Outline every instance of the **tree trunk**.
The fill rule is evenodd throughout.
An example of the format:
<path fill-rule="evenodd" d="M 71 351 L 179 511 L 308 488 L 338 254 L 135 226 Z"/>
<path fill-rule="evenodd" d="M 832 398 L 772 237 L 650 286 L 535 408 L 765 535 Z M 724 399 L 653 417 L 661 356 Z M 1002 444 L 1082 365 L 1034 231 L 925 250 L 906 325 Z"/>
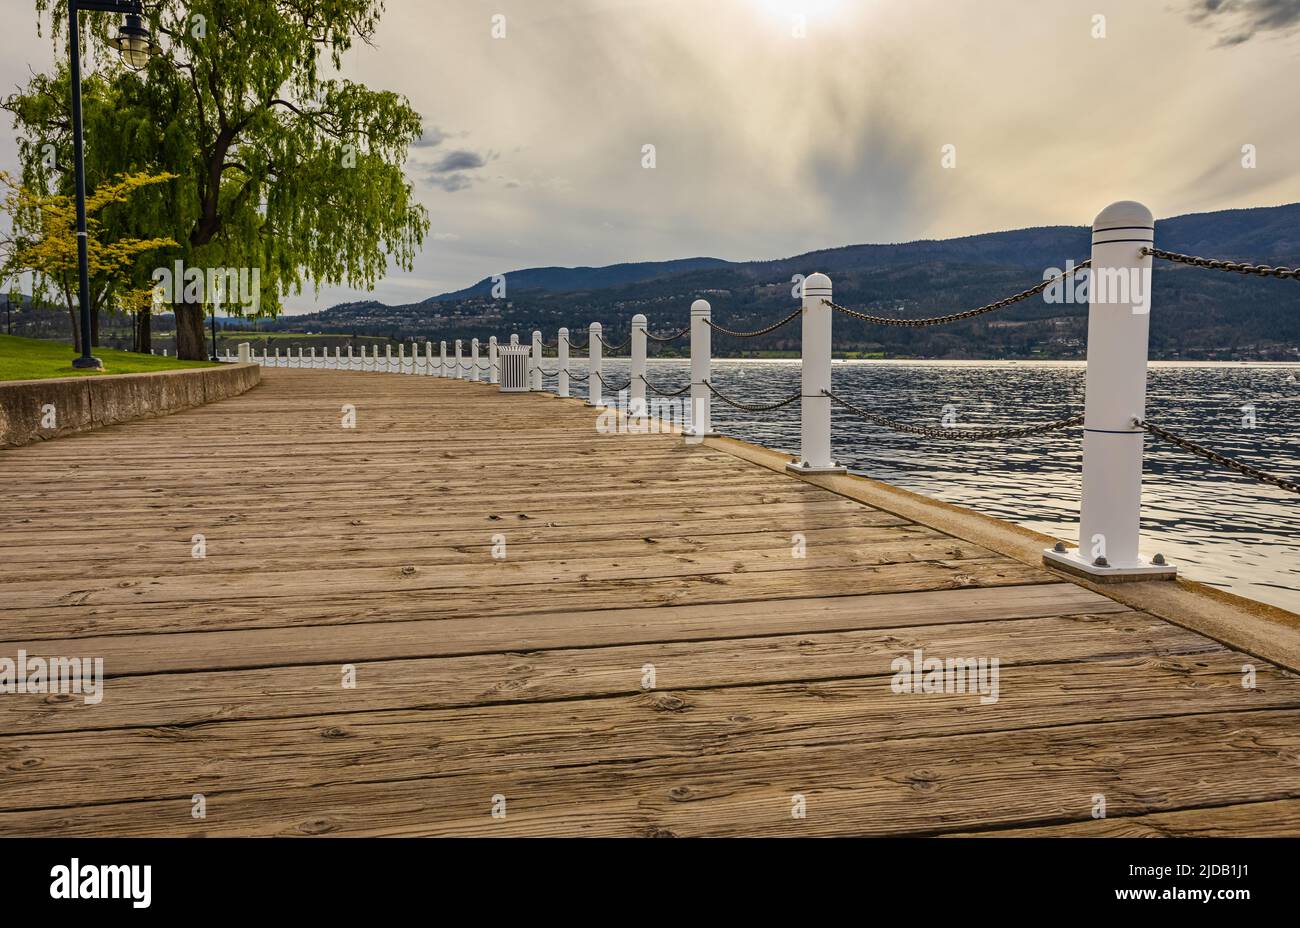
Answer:
<path fill-rule="evenodd" d="M 69 302 L 69 315 L 71 323 L 73 348 L 74 353 L 80 354 L 82 349 L 81 345 L 79 312 Z"/>
<path fill-rule="evenodd" d="M 150 353 L 152 349 L 151 338 L 151 310 L 145 309 L 137 312 L 134 329 L 133 350 L 139 353 L 146 354 Z"/>
<path fill-rule="evenodd" d="M 206 352 L 204 325 L 204 303 L 178 303 L 173 305 L 175 316 L 177 358 L 188 360 L 206 360 L 208 356 Z"/>

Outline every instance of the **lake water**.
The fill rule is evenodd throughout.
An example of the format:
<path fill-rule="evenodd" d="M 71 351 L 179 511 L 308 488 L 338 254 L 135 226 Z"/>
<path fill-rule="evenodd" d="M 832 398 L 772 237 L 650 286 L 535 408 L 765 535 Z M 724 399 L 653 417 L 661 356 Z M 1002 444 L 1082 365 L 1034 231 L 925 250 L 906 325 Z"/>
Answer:
<path fill-rule="evenodd" d="M 1300 613 L 1300 496 L 1230 472 L 1148 436 L 1143 501 L 1143 552 L 1162 552 L 1186 577 Z M 853 471 L 1065 539 L 1076 541 L 1082 432 L 1076 428 L 1020 439 L 967 442 L 917 437 L 873 427 L 837 409 L 833 426 L 834 455 Z M 921 425 L 938 426 L 946 404 L 956 407 L 958 427 L 974 428 L 1031 424 L 1062 418 L 1083 410 L 1084 368 L 1083 362 L 864 362 L 836 362 L 833 388 L 840 396 L 874 412 Z M 1147 418 L 1175 433 L 1283 477 L 1300 477 L 1300 364 L 1156 363 L 1149 370 Z M 711 380 L 722 393 L 752 404 L 775 402 L 799 390 L 798 361 L 714 361 Z M 714 399 L 713 416 L 718 431 L 771 448 L 796 452 L 799 442 L 799 404 L 757 415 L 733 410 Z M 658 386 L 676 388 L 688 382 L 689 362 L 650 360 L 647 377 Z M 622 383 L 628 376 L 627 360 L 606 360 L 604 372 L 610 383 Z M 1246 426 L 1242 406 L 1254 406 L 1254 428 Z"/>

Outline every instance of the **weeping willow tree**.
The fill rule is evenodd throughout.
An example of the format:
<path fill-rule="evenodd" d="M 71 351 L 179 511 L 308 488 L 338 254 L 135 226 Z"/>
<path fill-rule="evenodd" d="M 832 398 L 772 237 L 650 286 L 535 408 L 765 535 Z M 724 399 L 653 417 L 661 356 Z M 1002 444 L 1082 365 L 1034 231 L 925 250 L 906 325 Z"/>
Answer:
<path fill-rule="evenodd" d="M 87 170 L 107 176 L 136 170 L 178 175 L 121 220 L 136 238 L 172 238 L 178 246 L 134 272 L 141 281 L 174 268 L 219 280 L 222 272 L 244 272 L 259 288 L 251 304 L 223 297 L 225 308 L 275 316 L 285 295 L 327 285 L 371 288 L 392 264 L 409 269 L 429 227 L 426 211 L 414 199 L 403 169 L 408 147 L 421 134 L 421 120 L 404 96 L 339 78 L 342 55 L 357 42 L 370 43 L 383 11 L 383 0 L 162 0 L 148 5 L 145 18 L 159 49 L 141 72 L 126 71 L 109 44 L 121 17 L 85 12 L 83 33 L 95 51 L 96 72 L 87 80 L 106 84 L 99 103 L 86 109 Z M 71 145 L 64 78 L 40 76 L 5 102 L 19 130 L 24 179 L 52 190 L 70 186 Z M 204 315 L 213 293 L 177 283 L 168 291 L 175 314 L 179 357 L 204 358 Z M 37 0 L 36 8 L 62 55 L 66 55 L 66 0 Z"/>

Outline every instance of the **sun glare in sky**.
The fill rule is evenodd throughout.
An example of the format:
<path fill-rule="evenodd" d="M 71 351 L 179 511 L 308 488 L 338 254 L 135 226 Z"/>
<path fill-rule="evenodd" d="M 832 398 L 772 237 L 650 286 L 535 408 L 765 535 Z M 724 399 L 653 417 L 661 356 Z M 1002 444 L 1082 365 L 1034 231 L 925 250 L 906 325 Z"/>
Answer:
<path fill-rule="evenodd" d="M 791 22 L 801 15 L 808 20 L 823 20 L 841 10 L 845 5 L 845 0 L 756 0 L 759 6 L 772 15 Z"/>

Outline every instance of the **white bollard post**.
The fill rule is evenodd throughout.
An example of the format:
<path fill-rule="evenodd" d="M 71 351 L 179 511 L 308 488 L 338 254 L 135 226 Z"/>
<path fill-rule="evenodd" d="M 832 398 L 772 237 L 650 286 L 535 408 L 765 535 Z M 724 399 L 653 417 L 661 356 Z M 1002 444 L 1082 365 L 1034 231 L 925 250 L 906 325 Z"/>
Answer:
<path fill-rule="evenodd" d="M 471 339 L 470 370 L 470 379 L 474 382 L 479 382 L 479 370 L 478 366 L 479 352 L 479 342 L 478 338 Z"/>
<path fill-rule="evenodd" d="M 278 367 L 280 366 L 280 347 L 276 345 L 275 349 L 275 356 L 274 354 L 275 362 L 275 366 Z"/>
<path fill-rule="evenodd" d="M 399 374 L 404 373 L 405 365 L 405 342 L 399 344 L 399 354 L 397 371 Z"/>
<path fill-rule="evenodd" d="M 1133 424 L 1144 418 L 1151 300 L 1152 257 L 1141 255 L 1142 248 L 1154 246 L 1154 222 L 1151 212 L 1140 202 L 1122 201 L 1111 204 L 1098 215 L 1093 228 L 1090 278 L 1085 411 L 1079 548 L 1069 552 L 1062 543 L 1044 552 L 1044 563 L 1098 580 L 1172 579 L 1177 571 L 1160 556 L 1145 560 L 1139 553 L 1141 487 L 1145 432 Z"/>
<path fill-rule="evenodd" d="M 561 327 L 557 332 L 558 376 L 557 395 L 567 399 L 570 395 L 569 368 L 569 331 L 567 327 Z"/>
<path fill-rule="evenodd" d="M 803 280 L 801 352 L 801 441 L 800 460 L 786 465 L 790 470 L 800 473 L 844 473 L 847 469 L 840 466 L 831 458 L 831 399 L 822 393 L 831 387 L 832 324 L 830 307 L 823 302 L 832 298 L 831 281 L 825 274 L 815 273 Z"/>
<path fill-rule="evenodd" d="M 629 417 L 643 418 L 648 415 L 646 400 L 646 386 L 645 382 L 647 347 L 647 330 L 648 324 L 646 316 L 642 314 L 636 314 L 631 321 L 630 346 L 631 360 Z"/>
<path fill-rule="evenodd" d="M 683 430 L 686 441 L 696 444 L 705 437 L 716 436 L 711 424 L 711 395 L 706 384 L 711 375 L 711 329 L 708 323 L 711 318 L 711 306 L 706 300 L 696 300 L 691 307 L 690 347 L 691 351 L 691 425 Z"/>
<path fill-rule="evenodd" d="M 457 338 L 454 342 L 454 358 L 455 368 L 454 379 L 464 379 L 464 373 L 462 369 L 462 340 Z"/>
<path fill-rule="evenodd" d="M 316 366 L 316 349 L 313 345 L 310 349 L 310 367 L 315 368 Z"/>
<path fill-rule="evenodd" d="M 438 377 L 447 377 L 447 342 L 443 339 L 439 344 L 439 352 Z"/>
<path fill-rule="evenodd" d="M 250 343 L 243 342 L 238 345 L 238 362 L 242 364 L 252 363 L 252 355 Z"/>
<path fill-rule="evenodd" d="M 542 365 L 543 351 L 542 333 L 535 329 L 532 335 L 532 344 L 530 356 L 530 391 L 541 391 L 543 387 Z"/>
<path fill-rule="evenodd" d="M 489 384 L 499 384 L 500 380 L 499 359 L 498 352 L 497 337 L 494 335 L 489 338 L 488 348 L 489 380 Z"/>
<path fill-rule="evenodd" d="M 232 360 L 232 355 L 231 350 L 228 345 L 225 349 L 225 360 Z"/>
<path fill-rule="evenodd" d="M 510 337 L 510 345 L 519 345 L 519 337 L 517 333 L 513 333 Z"/>
<path fill-rule="evenodd" d="M 425 341 L 425 366 L 424 371 L 426 376 L 432 375 L 433 371 L 433 345 L 431 341 Z"/>
<path fill-rule="evenodd" d="M 603 344 L 601 340 L 602 327 L 599 322 L 592 322 L 589 327 L 588 356 L 588 406 L 598 407 L 602 406 L 602 383 L 601 379 L 602 353 Z"/>

